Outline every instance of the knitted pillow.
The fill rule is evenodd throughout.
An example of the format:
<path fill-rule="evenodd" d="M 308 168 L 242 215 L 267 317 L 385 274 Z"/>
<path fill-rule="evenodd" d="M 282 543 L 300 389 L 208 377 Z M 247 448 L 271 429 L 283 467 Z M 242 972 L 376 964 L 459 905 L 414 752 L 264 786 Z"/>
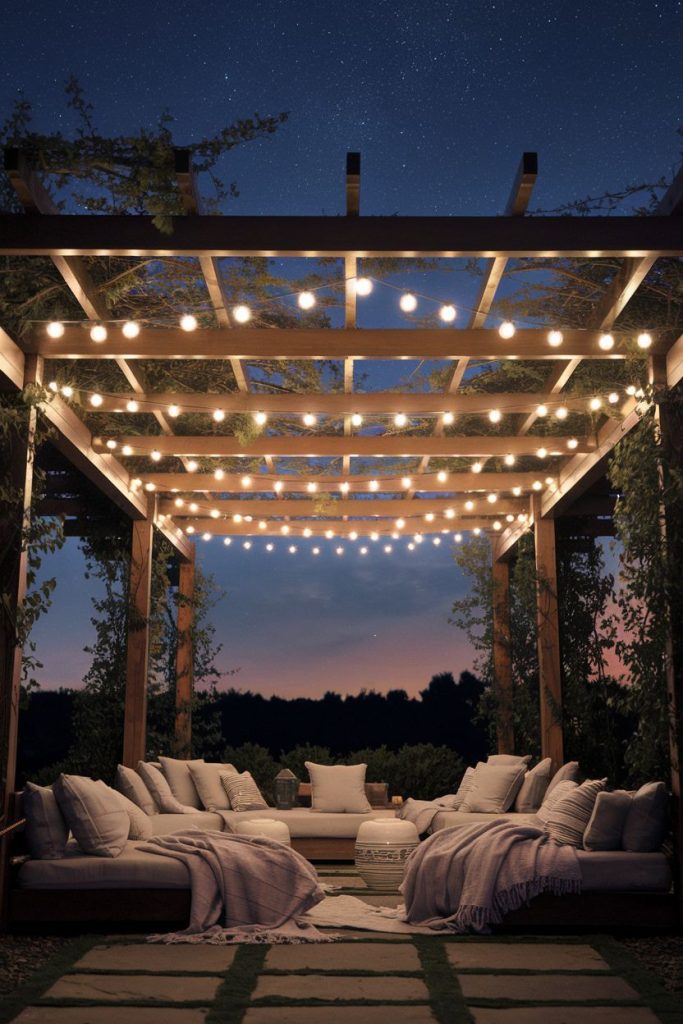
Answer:
<path fill-rule="evenodd" d="M 552 809 L 556 803 L 574 790 L 578 788 L 578 783 L 571 780 L 564 780 L 551 790 L 547 790 L 542 804 L 536 813 L 537 817 L 545 824 Z"/>
<path fill-rule="evenodd" d="M 118 764 L 115 779 L 115 788 L 130 801 L 135 804 L 148 815 L 153 815 L 159 812 L 151 794 L 140 775 L 132 769 Z"/>
<path fill-rule="evenodd" d="M 189 770 L 204 808 L 208 811 L 223 810 L 229 810 L 231 806 L 228 795 L 221 783 L 221 773 L 237 774 L 236 770 L 232 764 L 197 762 L 188 762 Z"/>
<path fill-rule="evenodd" d="M 524 813 L 532 813 L 537 812 L 543 802 L 549 784 L 552 767 L 552 762 L 550 758 L 546 758 L 525 774 L 522 784 L 514 804 L 514 811 Z"/>
<path fill-rule="evenodd" d="M 167 781 L 159 769 L 150 764 L 140 761 L 137 766 L 137 770 L 154 799 L 159 811 L 163 813 L 172 813 L 181 814 L 194 812 L 196 808 L 182 805 L 174 796 Z"/>
<path fill-rule="evenodd" d="M 569 845 L 580 849 L 583 845 L 583 836 L 592 814 L 598 793 L 605 789 L 607 778 L 600 780 L 587 780 L 567 795 L 556 802 L 545 822 L 545 829 L 549 836 L 561 845 Z"/>
<path fill-rule="evenodd" d="M 25 833 L 29 854 L 36 859 L 59 859 L 63 857 L 68 838 L 68 828 L 63 816 L 52 788 L 39 786 L 28 781 L 22 795 L 22 814 L 26 818 Z"/>
<path fill-rule="evenodd" d="M 229 799 L 233 811 L 243 811 L 264 809 L 268 806 L 249 772 L 238 773 L 225 771 L 220 774 L 220 779 Z"/>

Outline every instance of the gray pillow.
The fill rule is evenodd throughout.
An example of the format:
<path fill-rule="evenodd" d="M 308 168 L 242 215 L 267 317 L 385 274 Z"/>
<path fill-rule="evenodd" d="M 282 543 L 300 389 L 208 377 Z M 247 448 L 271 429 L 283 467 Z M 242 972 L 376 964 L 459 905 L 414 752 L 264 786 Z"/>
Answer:
<path fill-rule="evenodd" d="M 188 762 L 189 770 L 203 806 L 207 811 L 224 810 L 231 810 L 231 804 L 227 793 L 221 782 L 221 773 L 238 774 L 233 764 L 209 763 L 203 762 Z"/>
<path fill-rule="evenodd" d="M 541 822 L 545 824 L 550 813 L 555 804 L 574 790 L 578 788 L 578 783 L 571 780 L 564 780 L 557 785 L 552 791 L 548 789 L 541 806 L 536 813 Z"/>
<path fill-rule="evenodd" d="M 592 814 L 585 831 L 583 842 L 585 849 L 593 851 L 610 851 L 622 849 L 622 837 L 624 825 L 632 802 L 632 794 L 622 790 L 610 792 L 598 792 Z"/>
<path fill-rule="evenodd" d="M 522 756 L 510 754 L 496 754 L 487 756 L 487 764 L 504 765 L 522 764 L 526 766 L 531 761 L 532 755 L 528 755 Z"/>
<path fill-rule="evenodd" d="M 232 810 L 237 811 L 245 811 L 261 809 L 266 809 L 267 805 L 254 780 L 249 772 L 238 773 L 225 771 L 220 774 L 220 780 L 226 791 Z"/>
<path fill-rule="evenodd" d="M 493 765 L 479 761 L 473 776 L 471 787 L 461 806 L 462 811 L 485 813 L 504 813 L 511 807 L 522 783 L 525 773 L 525 764 Z"/>
<path fill-rule="evenodd" d="M 583 836 L 592 814 L 598 793 L 603 790 L 607 782 L 607 778 L 600 780 L 587 780 L 556 802 L 546 819 L 545 829 L 549 836 L 561 845 L 567 845 L 579 848 L 583 847 Z"/>
<path fill-rule="evenodd" d="M 366 764 L 348 765 L 322 765 L 309 762 L 305 762 L 311 782 L 311 807 L 313 811 L 326 812 L 367 813 L 372 810 L 366 795 L 365 788 Z"/>
<path fill-rule="evenodd" d="M 118 764 L 115 779 L 115 788 L 130 801 L 135 804 L 148 815 L 153 815 L 159 812 L 151 794 L 140 775 L 132 769 Z"/>
<path fill-rule="evenodd" d="M 163 813 L 174 813 L 181 814 L 194 812 L 195 808 L 182 805 L 173 794 L 165 777 L 159 769 L 150 764 L 140 761 L 137 766 L 137 770 L 154 799 L 158 809 Z"/>
<path fill-rule="evenodd" d="M 36 859 L 59 859 L 63 857 L 68 838 L 68 827 L 63 817 L 52 787 L 40 787 L 28 781 L 23 792 L 22 812 L 26 820 L 24 831 L 30 856 Z"/>
<path fill-rule="evenodd" d="M 579 777 L 579 764 L 576 760 L 562 765 L 551 779 L 547 791 L 548 796 L 560 782 L 567 781 L 573 781 L 578 783 Z"/>
<path fill-rule="evenodd" d="M 541 807 L 549 784 L 552 767 L 552 762 L 550 758 L 546 758 L 525 774 L 514 805 L 514 811 L 522 813 L 534 813 Z"/>
<path fill-rule="evenodd" d="M 198 764 L 203 763 L 203 759 L 192 761 L 163 756 L 159 758 L 161 769 L 173 795 L 180 804 L 197 809 L 202 809 L 202 804 L 189 769 L 190 764 Z"/>
<path fill-rule="evenodd" d="M 106 857 L 118 857 L 125 847 L 130 829 L 130 819 L 120 800 L 120 794 L 110 788 L 103 782 L 84 777 L 61 774 L 54 785 L 55 796 L 66 822 L 82 850 L 86 853 Z"/>
<path fill-rule="evenodd" d="M 667 827 L 669 798 L 665 785 L 660 782 L 643 785 L 634 795 L 625 820 L 622 838 L 622 849 L 633 852 L 653 852 L 659 849 L 666 835 Z"/>
<path fill-rule="evenodd" d="M 455 800 L 453 808 L 455 810 L 460 809 L 471 787 L 474 776 L 475 770 L 473 767 L 468 767 L 465 771 L 455 796 Z"/>
<path fill-rule="evenodd" d="M 112 788 L 111 791 L 116 797 L 122 807 L 127 813 L 129 820 L 129 826 L 128 839 L 134 841 L 146 840 L 152 837 L 154 832 L 150 818 L 137 804 L 130 800 L 122 793 Z"/>

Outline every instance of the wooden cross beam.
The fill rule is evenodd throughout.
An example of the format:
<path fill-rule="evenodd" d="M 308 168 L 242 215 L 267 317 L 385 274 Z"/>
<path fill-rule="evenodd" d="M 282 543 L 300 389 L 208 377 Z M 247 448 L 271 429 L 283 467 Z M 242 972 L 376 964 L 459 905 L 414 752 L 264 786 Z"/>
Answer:
<path fill-rule="evenodd" d="M 452 511 L 457 515 L 468 515 L 461 503 L 446 499 L 386 499 L 370 497 L 353 500 L 339 499 L 323 503 L 313 495 L 307 499 L 221 499 L 202 502 L 198 510 L 191 511 L 188 502 L 179 508 L 175 505 L 173 500 L 162 500 L 159 504 L 160 511 L 177 519 L 209 514 L 213 509 L 222 516 L 249 515 L 254 517 L 293 516 L 314 517 L 337 516 L 347 517 L 388 516 L 443 516 L 446 511 Z M 475 502 L 476 514 L 482 517 L 498 518 L 507 514 L 518 514 L 528 508 L 528 502 L 522 499 L 498 498 L 492 503 L 482 496 Z"/>
<path fill-rule="evenodd" d="M 148 473 L 140 475 L 142 484 L 152 483 L 158 492 L 253 493 L 273 493 L 273 485 L 279 482 L 283 493 L 304 493 L 309 480 L 314 480 L 321 491 L 341 492 L 341 485 L 351 493 L 369 493 L 371 482 L 377 481 L 377 494 L 408 491 L 405 480 L 409 479 L 413 489 L 422 492 L 456 494 L 476 494 L 480 492 L 509 491 L 518 487 L 524 492 L 529 492 L 536 481 L 542 480 L 543 474 L 540 469 L 538 474 L 511 471 L 478 473 L 460 471 L 446 474 L 446 479 L 440 480 L 435 472 L 414 477 L 355 475 L 343 476 L 315 475 L 303 476 L 287 474 L 281 475 L 223 473 L 220 477 L 206 473 Z"/>
<path fill-rule="evenodd" d="M 348 537 L 352 532 L 364 537 L 376 533 L 389 542 L 396 532 L 401 540 L 410 541 L 415 534 L 444 537 L 443 544 L 456 532 L 493 530 L 493 519 L 477 517 L 460 518 L 449 522 L 447 528 L 437 528 L 417 517 L 411 520 L 405 518 L 405 527 L 398 531 L 393 519 L 381 520 L 376 519 L 348 521 L 341 518 L 333 519 L 278 522 L 267 522 L 265 529 L 259 528 L 258 523 L 234 523 L 228 520 L 217 520 L 206 517 L 199 517 L 192 520 L 183 520 L 183 529 L 192 531 L 191 536 L 200 537 L 204 532 L 216 536 L 238 536 L 253 540 L 263 537 L 278 537 L 283 540 L 287 538 L 290 542 L 310 536 L 303 531 L 310 531 L 311 539 L 324 540 L 326 532 L 331 532 L 334 537 Z M 283 534 L 283 526 L 287 532 Z"/>

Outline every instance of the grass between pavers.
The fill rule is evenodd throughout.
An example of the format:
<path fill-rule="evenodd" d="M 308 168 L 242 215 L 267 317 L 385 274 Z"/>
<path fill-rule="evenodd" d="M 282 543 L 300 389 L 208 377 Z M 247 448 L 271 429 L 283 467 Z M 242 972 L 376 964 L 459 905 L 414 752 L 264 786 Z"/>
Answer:
<path fill-rule="evenodd" d="M 73 964 L 102 939 L 98 935 L 85 935 L 72 939 L 55 954 L 46 965 L 25 981 L 13 992 L 4 994 L 0 1006 L 0 1024 L 8 1024 L 27 1006 L 37 1003 L 45 992 L 71 968 Z"/>
<path fill-rule="evenodd" d="M 240 1024 L 250 1004 L 252 994 L 256 986 L 259 975 L 262 971 L 266 956 L 271 946 L 255 944 L 239 946 L 232 963 L 216 993 L 213 1002 L 205 1020 L 205 1024 Z"/>
<path fill-rule="evenodd" d="M 372 999 L 368 998 L 332 999 L 326 999 L 314 997 L 298 998 L 272 995 L 255 999 L 249 1004 L 250 1008 L 293 1007 L 306 1007 L 310 1006 L 335 1008 L 339 1007 L 380 1006 L 390 1009 L 400 1006 L 426 1006 L 432 1004 L 424 999 L 400 1000 Z M 450 1017 L 449 1024 L 453 1024 L 454 1018 Z"/>
<path fill-rule="evenodd" d="M 429 992 L 430 1000 L 429 1004 L 439 1024 L 473 1024 L 473 1018 L 468 1009 L 455 972 L 447 956 L 445 943 L 428 936 L 415 936 L 413 942 L 417 950 L 422 967 L 424 980 Z"/>
<path fill-rule="evenodd" d="M 259 973 L 264 976 L 313 976 L 336 977 L 387 977 L 410 978 L 422 978 L 424 973 L 420 970 L 383 970 L 361 969 L 329 969 L 309 968 L 290 969 L 266 968 Z"/>
<path fill-rule="evenodd" d="M 613 972 L 628 981 L 639 993 L 643 1001 L 655 1014 L 663 1024 L 680 1024 L 682 1018 L 680 996 L 666 990 L 656 976 L 632 956 L 624 946 L 611 936 L 597 935 L 586 940 L 607 961 Z"/>

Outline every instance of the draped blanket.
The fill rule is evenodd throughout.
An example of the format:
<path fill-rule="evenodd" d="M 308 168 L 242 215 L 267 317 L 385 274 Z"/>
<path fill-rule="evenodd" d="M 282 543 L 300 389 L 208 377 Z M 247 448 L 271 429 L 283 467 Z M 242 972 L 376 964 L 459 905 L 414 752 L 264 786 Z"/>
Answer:
<path fill-rule="evenodd" d="M 492 924 L 499 924 L 506 914 L 546 891 L 559 895 L 581 892 L 581 871 L 574 847 L 558 845 L 540 829 L 530 825 L 516 825 L 500 818 L 489 822 L 440 830 L 420 844 L 409 857 L 400 889 L 405 898 L 405 922 L 460 933 L 470 931 L 486 933 Z"/>
<path fill-rule="evenodd" d="M 185 930 L 165 935 L 150 936 L 148 941 L 167 942 L 207 942 L 218 944 L 241 942 L 286 942 L 331 941 L 311 924 L 300 920 L 306 912 L 323 899 L 325 895 L 312 865 L 301 855 L 282 843 L 263 836 L 254 837 L 188 829 L 170 835 L 154 837 L 138 847 L 146 852 L 177 859 L 184 863 L 190 876 L 192 894 L 189 926 Z"/>
<path fill-rule="evenodd" d="M 434 818 L 440 810 L 457 810 L 460 802 L 456 796 L 449 794 L 431 801 L 420 800 L 408 798 L 397 812 L 397 817 L 412 822 L 416 827 L 419 836 L 430 828 Z"/>

